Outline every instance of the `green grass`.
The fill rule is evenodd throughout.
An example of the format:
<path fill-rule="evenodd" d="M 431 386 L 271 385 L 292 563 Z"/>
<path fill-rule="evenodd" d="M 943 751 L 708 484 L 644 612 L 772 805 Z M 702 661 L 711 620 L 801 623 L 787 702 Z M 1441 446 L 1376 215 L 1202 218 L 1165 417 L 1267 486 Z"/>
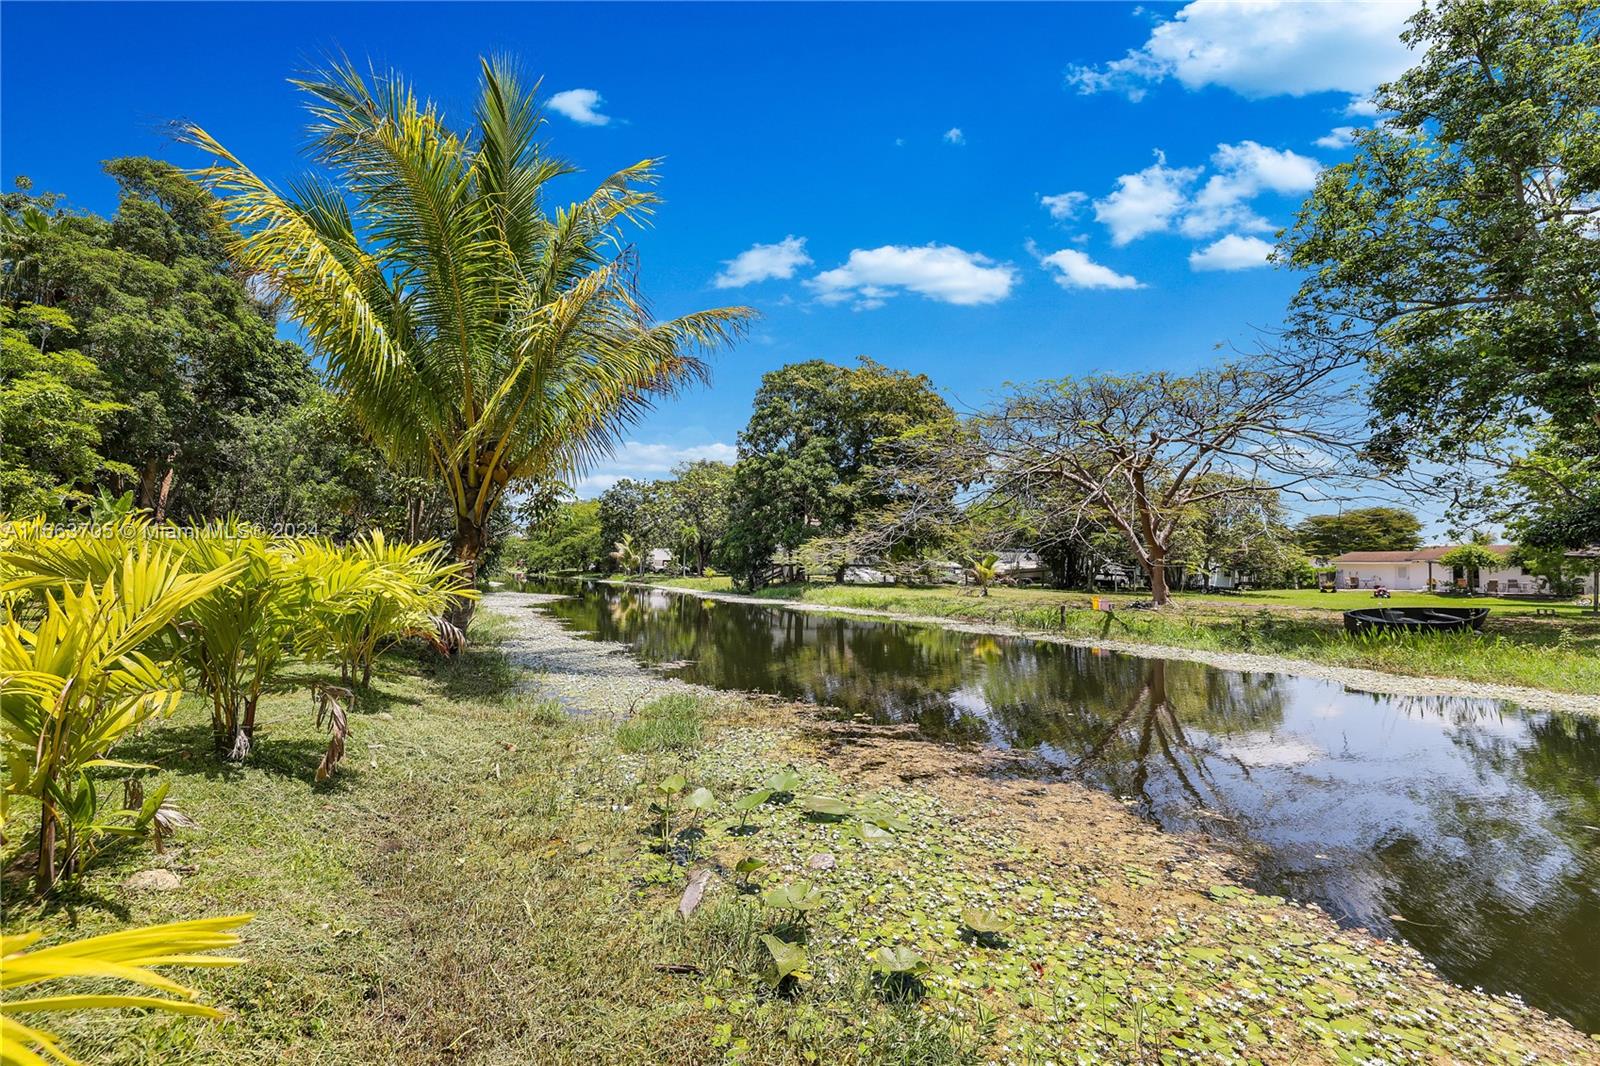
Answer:
<path fill-rule="evenodd" d="M 1600 620 L 1575 604 L 1486 597 L 1468 598 L 1417 593 L 1397 594 L 1389 601 L 1375 601 L 1366 593 L 1321 593 L 1311 590 L 1272 590 L 1229 596 L 1183 593 L 1162 612 L 1117 610 L 1114 619 L 1089 609 L 1088 593 L 998 586 L 985 598 L 972 590 L 946 586 L 922 588 L 841 585 L 816 582 L 765 588 L 755 594 L 760 598 L 1006 625 L 1070 636 L 1224 652 L 1243 651 L 1413 676 L 1440 677 L 1592 695 L 1600 694 Z M 1342 631 L 1342 611 L 1387 603 L 1394 606 L 1487 606 L 1492 611 L 1484 633 L 1445 635 L 1415 634 L 1353 640 Z M 728 578 L 673 578 L 655 582 L 669 586 L 720 592 L 732 590 Z M 1140 597 L 1124 594 L 1103 598 L 1124 608 Z M 1556 617 L 1537 616 L 1538 608 L 1555 608 Z"/>
<path fill-rule="evenodd" d="M 864 1063 L 924 1066 L 968 1062 L 1157 1061 L 1179 1050 L 1233 1047 L 1264 1061 L 1302 1062 L 1430 1047 L 1438 1057 L 1508 1062 L 1534 1047 L 1556 1061 L 1576 1058 L 1577 1037 L 1513 1003 L 1449 989 L 1400 949 L 1341 932 L 1306 912 L 1219 882 L 1219 868 L 1190 846 L 1141 827 L 1107 800 L 1103 834 L 1079 852 L 1023 836 L 982 801 L 970 807 L 910 788 L 874 789 L 840 777 L 795 732 L 743 721 L 761 713 L 729 696 L 712 706 L 677 695 L 648 705 L 632 721 L 696 723 L 670 744 L 623 745 L 605 715 L 566 717 L 491 646 L 504 622 L 480 611 L 472 649 L 456 662 L 390 655 L 356 708 L 347 758 L 331 783 L 312 780 L 320 739 L 303 689 L 271 697 L 253 761 L 233 768 L 212 757 L 205 709 L 195 700 L 117 755 L 158 764 L 174 783 L 172 799 L 198 821 L 162 859 L 140 846 L 124 848 L 57 900 L 28 903 L 18 882 L 6 884 L 6 931 L 41 928 L 50 939 L 185 917 L 251 910 L 238 969 L 192 972 L 204 999 L 227 1010 L 226 1022 L 121 1013 L 69 1016 L 56 1027 L 83 1061 L 106 1064 L 283 1063 Z M 763 857 L 762 888 L 809 876 L 824 889 L 825 907 L 799 925 L 738 888 L 730 867 L 745 856 Z M 778 796 L 744 822 L 726 803 L 790 762 L 803 780 L 799 793 L 833 795 L 852 812 L 842 820 L 820 819 Z M 642 787 L 678 773 L 717 796 L 711 811 L 675 819 L 676 837 L 662 847 Z M 867 952 L 888 945 L 916 947 L 929 965 L 904 997 L 869 969 Z M 774 992 L 762 980 L 765 933 L 806 943 L 805 979 Z M 1005 911 L 1017 924 L 1000 942 L 965 937 L 957 922 L 964 905 Z M 705 904 L 686 920 L 675 909 L 691 866 L 721 871 Z M 167 864 L 184 878 L 171 893 L 134 894 L 121 883 L 131 871 Z M 1049 802 L 1031 788 L 1022 827 L 1046 826 Z M 15 812 L 7 860 L 24 846 L 28 813 Z M 811 873 L 808 862 L 826 852 L 836 867 Z"/>
<path fill-rule="evenodd" d="M 685 751 L 698 746 L 701 740 L 703 712 L 699 698 L 688 694 L 672 694 L 653 701 L 645 706 L 634 716 L 617 727 L 614 741 L 621 751 L 632 753 L 649 752 Z"/>

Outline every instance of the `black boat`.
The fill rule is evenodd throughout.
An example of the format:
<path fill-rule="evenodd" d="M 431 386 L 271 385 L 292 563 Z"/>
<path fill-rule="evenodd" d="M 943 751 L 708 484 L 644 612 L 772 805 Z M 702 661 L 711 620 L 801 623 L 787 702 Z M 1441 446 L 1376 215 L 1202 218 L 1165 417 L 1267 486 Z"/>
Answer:
<path fill-rule="evenodd" d="M 1398 630 L 1439 632 L 1470 629 L 1481 630 L 1490 610 L 1485 607 L 1460 608 L 1448 607 L 1378 607 L 1344 612 L 1344 625 L 1349 634 Z"/>

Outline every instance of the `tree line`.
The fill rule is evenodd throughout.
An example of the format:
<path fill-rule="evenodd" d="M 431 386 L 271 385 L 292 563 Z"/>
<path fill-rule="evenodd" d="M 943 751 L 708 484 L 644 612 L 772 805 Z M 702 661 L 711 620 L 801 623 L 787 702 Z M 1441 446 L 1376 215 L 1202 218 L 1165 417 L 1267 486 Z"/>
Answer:
<path fill-rule="evenodd" d="M 1444 500 L 1460 525 L 1500 524 L 1553 567 L 1564 551 L 1600 542 L 1600 49 L 1592 4 L 1458 1 L 1422 8 L 1405 34 L 1416 64 L 1372 98 L 1381 120 L 1358 133 L 1354 158 L 1324 171 L 1275 254 L 1304 278 L 1280 329 L 1257 351 L 1186 373 L 1095 374 L 1021 386 L 992 408 L 958 417 L 917 374 L 807 362 L 767 376 L 733 470 L 690 474 L 729 486 L 724 509 L 715 486 L 675 487 L 643 509 L 678 555 L 759 581 L 777 556 L 836 576 L 860 558 L 905 568 L 998 542 L 1031 544 L 1062 580 L 1116 550 L 1145 572 L 1157 599 L 1172 573 L 1222 566 L 1291 573 L 1289 558 L 1257 559 L 1280 544 L 1284 495 L 1325 496 L 1342 480 L 1376 474 Z M 564 207 L 546 203 L 549 184 L 574 170 L 542 142 L 537 97 L 507 63 L 485 62 L 470 120 L 452 125 L 401 77 L 339 65 L 306 78 L 308 159 L 322 177 L 280 191 L 197 125 L 180 135 L 215 161 L 192 175 L 151 159 L 107 163 L 122 197 L 111 219 L 71 211 L 23 182 L 3 199 L 0 510 L 11 515 L 85 516 L 102 493 L 181 522 L 225 514 L 345 536 L 375 526 L 409 538 L 443 535 L 470 579 L 520 520 L 558 520 L 582 544 L 601 514 L 550 505 L 660 399 L 707 377 L 706 356 L 738 339 L 752 312 L 729 306 L 658 322 L 642 302 L 628 232 L 656 210 L 657 160 L 640 160 Z M 601 520 L 601 559 L 626 530 Z M 291 317 L 305 348 L 276 334 L 279 315 Z"/>

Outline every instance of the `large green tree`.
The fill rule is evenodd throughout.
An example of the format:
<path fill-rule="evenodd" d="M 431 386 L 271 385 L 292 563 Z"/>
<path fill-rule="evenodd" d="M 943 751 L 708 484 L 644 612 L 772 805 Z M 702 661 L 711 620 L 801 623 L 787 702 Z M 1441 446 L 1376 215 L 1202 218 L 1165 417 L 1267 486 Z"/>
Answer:
<path fill-rule="evenodd" d="M 99 367 L 73 345 L 77 330 L 63 309 L 26 304 L 18 308 L 0 307 L 0 515 L 25 516 L 40 515 L 56 521 L 89 499 L 89 488 L 97 479 L 131 472 L 103 456 L 103 432 L 120 410 Z"/>
<path fill-rule="evenodd" d="M 1564 432 L 1600 442 L 1600 45 L 1600 10 L 1589 0 L 1445 0 L 1422 7 L 1403 36 L 1418 56 L 1416 66 L 1378 91 L 1374 103 L 1391 117 L 1358 135 L 1355 158 L 1325 171 L 1281 244 L 1280 257 L 1308 274 L 1294 304 L 1294 327 L 1314 340 L 1365 358 L 1376 376 L 1371 392 L 1378 451 L 1397 467 L 1418 449 L 1451 459 L 1547 416 Z"/>
<path fill-rule="evenodd" d="M 82 475 L 120 492 L 132 488 L 139 504 L 158 515 L 198 517 L 216 513 L 214 491 L 230 477 L 231 446 L 249 419 L 273 416 L 298 399 L 314 379 L 303 351 L 276 337 L 273 307 L 252 293 L 228 255 L 225 225 L 212 197 L 170 164 L 143 158 L 123 158 L 104 165 L 121 190 L 118 211 L 112 219 L 65 212 L 53 194 L 33 195 L 26 186 L 0 199 L 7 221 L 3 233 L 5 270 L 0 273 L 0 303 L 23 316 L 29 307 L 60 310 L 70 319 L 74 350 L 92 363 L 116 409 L 95 422 L 101 431 L 97 447 L 105 462 Z M 58 332 L 40 349 L 48 354 L 60 347 Z M 93 485 L 81 481 L 70 489 L 92 494 Z"/>
<path fill-rule="evenodd" d="M 199 127 L 188 127 L 187 139 L 218 159 L 202 176 L 223 197 L 239 238 L 230 244 L 234 258 L 283 300 L 327 365 L 331 385 L 356 411 L 366 431 L 400 467 L 426 465 L 443 482 L 454 509 L 453 553 L 472 580 L 488 545 L 490 522 L 508 491 L 542 481 L 568 480 L 614 447 L 621 431 L 649 409 L 653 400 L 707 375 L 703 354 L 734 339 L 752 313 L 743 308 L 720 308 L 657 321 L 639 295 L 636 254 L 625 242 L 625 227 L 642 222 L 655 208 L 656 160 L 645 160 L 611 175 L 584 200 L 552 209 L 546 200 L 551 183 L 575 170 L 540 141 L 541 115 L 533 92 L 506 63 L 484 61 L 471 123 L 455 124 L 397 74 L 369 78 L 347 64 L 299 80 L 310 110 L 309 156 L 321 172 L 279 192 Z M 453 620 L 466 623 L 469 605 Z"/>
<path fill-rule="evenodd" d="M 687 550 L 686 562 L 692 561 L 697 573 L 703 573 L 726 534 L 731 520 L 733 481 L 733 468 L 728 464 L 712 460 L 698 460 L 682 464 L 674 469 L 670 487 L 673 515 L 681 541 Z"/>
<path fill-rule="evenodd" d="M 788 365 L 765 375 L 753 402 L 751 418 L 740 436 L 733 491 L 736 510 L 729 533 L 729 548 L 741 577 L 754 579 L 778 548 L 792 550 L 811 537 L 840 537 L 856 529 L 860 515 L 887 505 L 893 497 L 892 479 L 882 476 L 895 455 L 896 441 L 923 426 L 953 421 L 953 413 L 925 375 L 890 369 L 864 357 L 852 368 L 817 360 Z"/>
<path fill-rule="evenodd" d="M 1410 550 L 1419 547 L 1422 523 L 1413 513 L 1402 508 L 1386 506 L 1373 506 L 1342 511 L 1338 513 L 1308 516 L 1297 525 L 1295 532 L 1302 547 L 1313 556 L 1330 558 L 1352 551 Z"/>

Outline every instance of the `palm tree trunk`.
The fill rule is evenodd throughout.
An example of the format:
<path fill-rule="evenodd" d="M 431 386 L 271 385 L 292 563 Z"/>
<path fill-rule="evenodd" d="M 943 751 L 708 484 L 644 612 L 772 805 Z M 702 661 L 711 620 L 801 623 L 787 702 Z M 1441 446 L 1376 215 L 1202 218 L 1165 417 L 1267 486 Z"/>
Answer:
<path fill-rule="evenodd" d="M 483 522 L 464 515 L 458 515 L 451 546 L 453 559 L 462 565 L 461 584 L 468 588 L 476 587 L 478 567 L 487 545 L 487 537 Z M 453 600 L 446 614 L 446 620 L 465 634 L 474 612 L 475 600 L 462 598 Z"/>
<path fill-rule="evenodd" d="M 48 796 L 41 799 L 41 817 L 36 874 L 36 885 L 39 892 L 49 891 L 54 885 L 56 877 L 55 857 L 57 821 L 54 803 Z"/>

